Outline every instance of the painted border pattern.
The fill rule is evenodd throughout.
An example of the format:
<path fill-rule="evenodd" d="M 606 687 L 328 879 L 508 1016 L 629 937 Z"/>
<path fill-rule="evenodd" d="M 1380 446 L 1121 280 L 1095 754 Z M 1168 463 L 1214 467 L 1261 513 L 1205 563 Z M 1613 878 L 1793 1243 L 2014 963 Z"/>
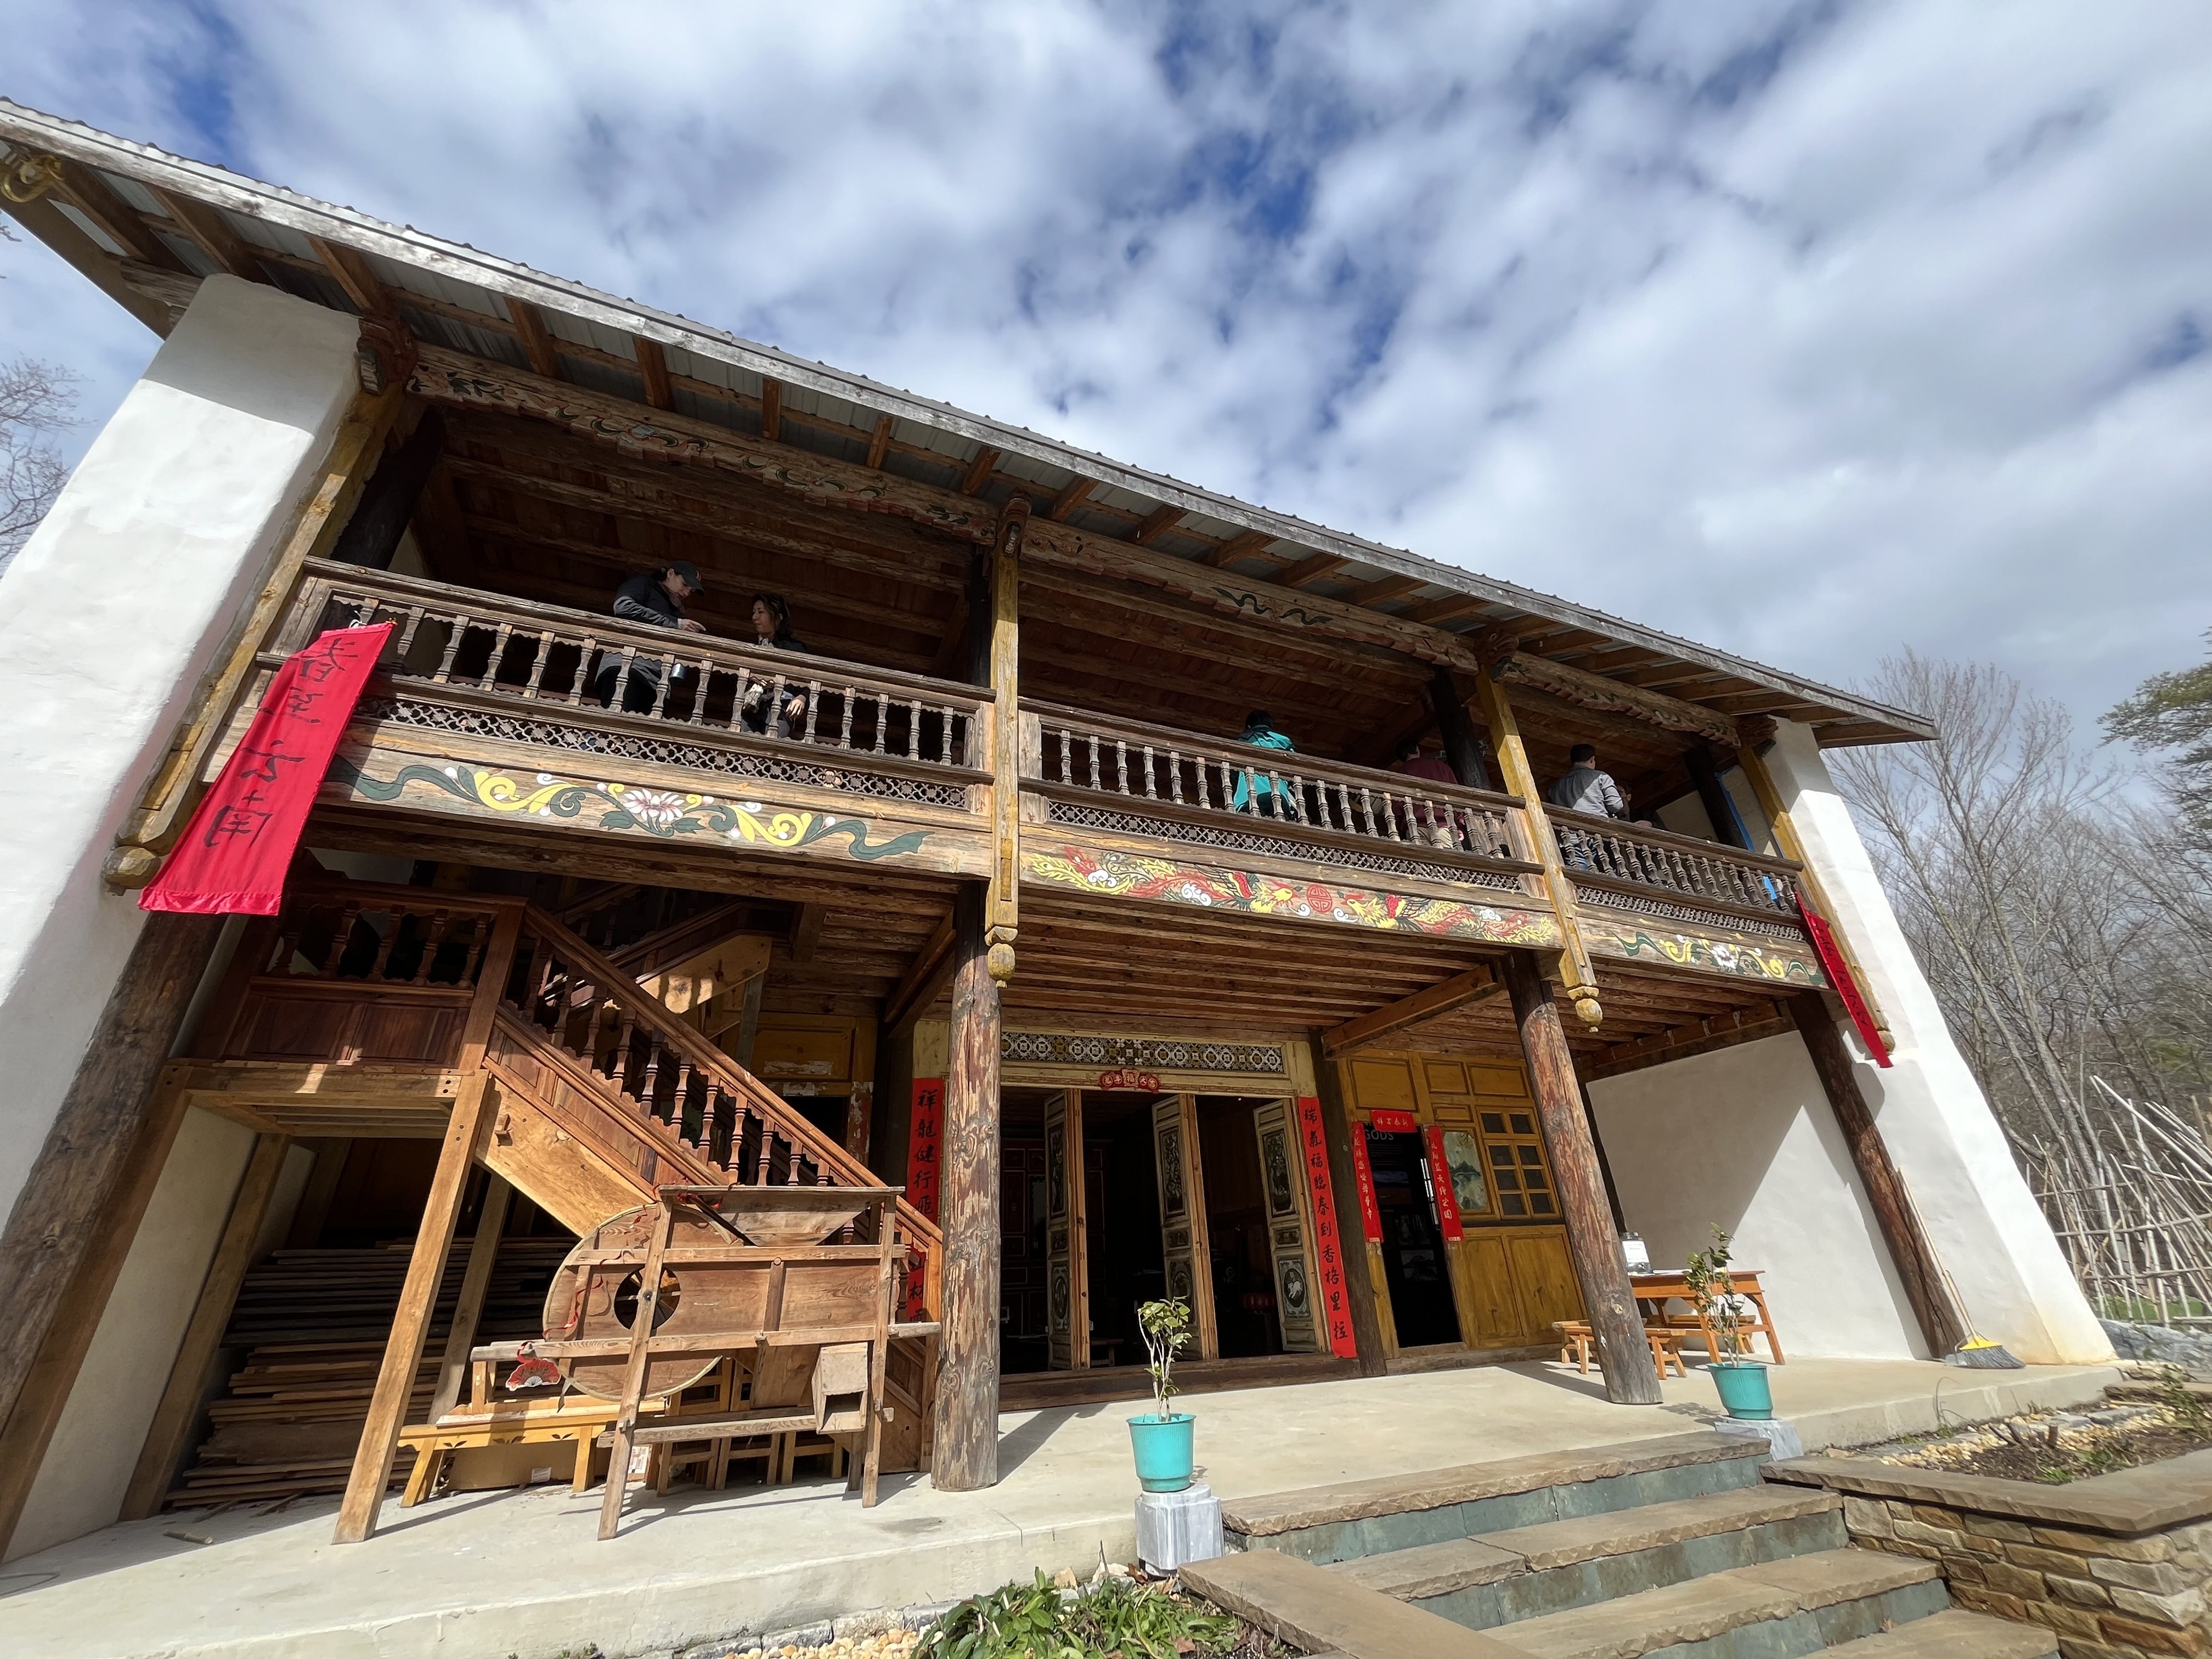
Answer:
<path fill-rule="evenodd" d="M 1006 1062 L 1095 1066 L 1181 1072 L 1206 1072 L 1279 1078 L 1285 1074 L 1285 1053 L 1280 1044 L 1248 1044 L 1194 1040 L 1007 1030 L 1001 1037 L 1001 1059 Z"/>
<path fill-rule="evenodd" d="M 1692 969 L 1764 982 L 1816 988 L 1828 987 L 1808 945 L 1794 947 L 1770 939 L 1669 931 L 1616 921 L 1584 911 L 1581 917 L 1582 931 L 1590 949 L 1599 955 L 1680 969 Z"/>

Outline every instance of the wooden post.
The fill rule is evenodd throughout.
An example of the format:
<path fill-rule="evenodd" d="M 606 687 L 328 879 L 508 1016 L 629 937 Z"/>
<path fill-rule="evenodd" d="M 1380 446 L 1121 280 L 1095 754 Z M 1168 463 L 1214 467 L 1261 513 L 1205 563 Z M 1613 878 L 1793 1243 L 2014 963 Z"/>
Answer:
<path fill-rule="evenodd" d="M 1544 805 L 1543 792 L 1534 775 L 1505 691 L 1492 672 L 1486 672 L 1479 678 L 1479 696 L 1506 791 L 1520 798 L 1527 816 L 1532 850 L 1543 870 L 1543 880 L 1564 939 L 1557 969 L 1580 1021 L 1594 1029 L 1601 1024 L 1602 1012 L 1594 971 L 1578 927 L 1577 891 L 1562 863 L 1560 853 Z"/>
<path fill-rule="evenodd" d="M 1029 512 L 1028 499 L 1017 494 L 1001 512 L 991 570 L 990 684 L 993 694 L 994 850 L 988 902 L 988 972 L 1000 985 L 1009 981 L 1015 973 L 1020 872 L 1020 771 L 1021 728 L 1018 662 L 1019 588 L 1022 538 Z"/>
<path fill-rule="evenodd" d="M 125 1173 L 143 1138 L 161 1132 L 157 1081 L 211 957 L 223 918 L 159 912 L 149 916 L 100 1015 L 43 1146 L 0 1234 L 0 1284 L 7 1286 L 8 1317 L 0 1325 L 0 1424 L 13 1419 L 34 1362 L 40 1360 L 82 1267 L 119 1225 L 126 1249 L 139 1212 L 120 1214 L 117 1206 Z"/>
<path fill-rule="evenodd" d="M 1685 751 L 1683 761 L 1718 842 L 1753 851 L 1747 831 L 1717 774 L 1709 746 L 1698 742 Z"/>
<path fill-rule="evenodd" d="M 1385 1341 L 1371 1269 L 1351 1136 L 1364 1127 L 1350 1121 L 1337 1062 L 1323 1055 L 1323 1032 L 1316 1029 L 1309 1036 L 1315 1094 L 1320 1103 L 1327 1142 L 1339 1248 L 1359 1368 L 1363 1376 L 1384 1375 L 1390 1349 Z"/>
<path fill-rule="evenodd" d="M 258 1137 L 161 1398 L 144 1441 L 118 1518 L 126 1522 L 155 1515 L 168 1491 L 198 1412 L 208 1372 L 226 1328 L 292 1142 L 283 1133 L 264 1133 Z"/>
<path fill-rule="evenodd" d="M 1000 1354 L 999 1314 L 1000 1274 L 1000 992 L 988 966 L 987 895 L 982 887 L 965 883 L 956 894 L 951 1048 L 945 1097 L 940 1214 L 944 1240 L 942 1339 L 939 1365 L 932 1474 L 933 1486 L 946 1491 L 977 1491 L 996 1484 Z"/>
<path fill-rule="evenodd" d="M 465 1186 L 486 1126 L 495 1114 L 493 1081 L 487 1073 L 465 1079 L 452 1113 L 370 1405 L 334 1532 L 335 1543 L 362 1542 L 373 1534 L 390 1477 Z"/>
<path fill-rule="evenodd" d="M 445 433 L 441 412 L 433 406 L 423 412 L 413 432 L 377 466 L 330 556 L 337 562 L 378 569 L 389 569 L 424 486 L 442 453 Z"/>
<path fill-rule="evenodd" d="M 1515 951 L 1505 958 L 1505 975 L 1529 1073 L 1532 1096 L 1551 1158 L 1569 1249 L 1595 1342 L 1609 1399 L 1615 1403 L 1662 1404 L 1660 1384 L 1610 1212 L 1574 1066 L 1550 987 L 1528 954 Z"/>
<path fill-rule="evenodd" d="M 439 1380 L 426 1416 L 433 1424 L 455 1407 L 469 1369 L 469 1360 L 495 1261 L 513 1190 L 500 1176 L 488 1172 L 488 1179 L 459 1294 L 441 1360 Z"/>
<path fill-rule="evenodd" d="M 1480 744 L 1455 678 L 1449 666 L 1433 664 L 1430 695 L 1447 758 L 1462 786 L 1490 790 L 1496 787 L 1482 759 Z"/>
<path fill-rule="evenodd" d="M 1940 1358 L 1954 1351 L 1970 1333 L 1968 1323 L 1946 1281 L 1905 1188 L 1858 1087 L 1854 1065 L 1820 993 L 1807 991 L 1786 999 L 1851 1154 L 1863 1186 L 1931 1356 Z"/>

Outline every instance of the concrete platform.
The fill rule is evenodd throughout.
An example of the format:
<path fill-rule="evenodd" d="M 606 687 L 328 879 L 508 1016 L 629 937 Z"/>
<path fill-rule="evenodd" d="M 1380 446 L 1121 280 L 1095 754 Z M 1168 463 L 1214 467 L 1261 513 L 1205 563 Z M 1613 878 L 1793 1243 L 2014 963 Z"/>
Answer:
<path fill-rule="evenodd" d="M 276 1516 L 180 1514 L 108 1529 L 0 1566 L 0 1652 L 60 1659 L 544 1659 L 597 1649 L 612 1659 L 793 1626 L 853 1611 L 938 1602 L 1029 1575 L 1133 1556 L 1133 1486 L 1124 1401 L 1004 1415 L 999 1486 L 980 1494 L 940 1494 L 919 1476 L 889 1478 L 880 1505 L 866 1511 L 836 1484 L 633 1497 L 617 1540 L 596 1542 L 597 1493 L 577 1498 L 564 1487 L 450 1497 L 406 1512 L 388 1502 L 379 1536 L 362 1547 L 329 1542 L 335 1499 L 300 1504 Z M 1680 1432 L 1716 1412 L 1711 1382 L 1698 1372 L 1668 1382 L 1663 1407 L 1618 1408 L 1604 1402 L 1600 1380 L 1551 1363 L 1215 1393 L 1197 1402 L 1200 1474 L 1227 1500 L 1308 1486 Z M 1777 1409 L 1798 1423 L 1808 1449 L 1869 1443 L 1951 1421 L 2094 1399 L 2118 1373 L 2106 1365 L 1976 1373 L 1924 1363 L 1796 1360 L 1773 1373 Z"/>

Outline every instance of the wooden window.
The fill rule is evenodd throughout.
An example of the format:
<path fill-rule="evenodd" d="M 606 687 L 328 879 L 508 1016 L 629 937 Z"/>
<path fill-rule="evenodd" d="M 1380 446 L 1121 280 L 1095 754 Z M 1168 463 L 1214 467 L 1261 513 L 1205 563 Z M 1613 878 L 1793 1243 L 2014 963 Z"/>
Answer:
<path fill-rule="evenodd" d="M 1495 1192 L 1498 1214 L 1503 1218 L 1552 1220 L 1559 1217 L 1551 1175 L 1532 1110 L 1485 1108 L 1480 1114 L 1492 1185 Z"/>

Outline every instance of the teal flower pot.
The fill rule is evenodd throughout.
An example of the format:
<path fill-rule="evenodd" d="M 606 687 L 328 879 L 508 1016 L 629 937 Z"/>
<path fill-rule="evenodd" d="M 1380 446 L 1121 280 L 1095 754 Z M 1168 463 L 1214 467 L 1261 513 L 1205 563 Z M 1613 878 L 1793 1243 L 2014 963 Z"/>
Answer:
<path fill-rule="evenodd" d="M 1140 1486 L 1146 1492 L 1169 1492 L 1184 1490 L 1193 1483 L 1194 1470 L 1194 1414 L 1176 1412 L 1164 1417 L 1148 1415 L 1127 1419 Z"/>
<path fill-rule="evenodd" d="M 1715 1383 L 1728 1415 L 1737 1419 L 1763 1420 L 1771 1419 L 1773 1413 L 1770 1385 L 1765 1364 L 1751 1359 L 1715 1360 L 1706 1367 Z"/>

